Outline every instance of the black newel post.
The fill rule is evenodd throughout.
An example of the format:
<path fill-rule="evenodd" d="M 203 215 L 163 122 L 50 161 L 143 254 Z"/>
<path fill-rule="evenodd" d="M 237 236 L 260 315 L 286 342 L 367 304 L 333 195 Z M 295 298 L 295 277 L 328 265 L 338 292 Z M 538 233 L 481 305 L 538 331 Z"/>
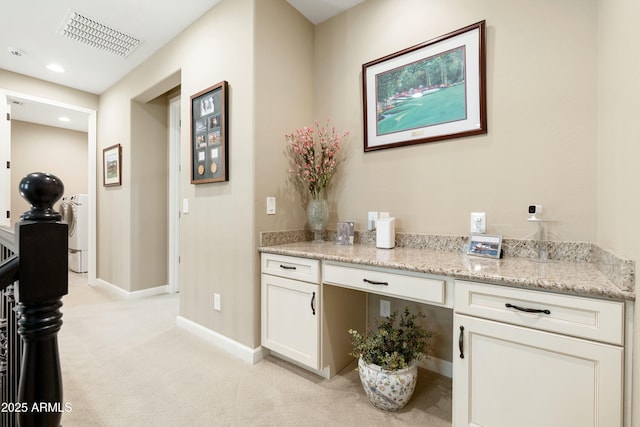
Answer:
<path fill-rule="evenodd" d="M 68 243 L 67 224 L 61 221 L 61 216 L 52 207 L 63 195 L 64 187 L 60 179 L 52 175 L 43 173 L 32 173 L 20 181 L 20 193 L 31 205 L 31 210 L 23 214 L 16 227 L 16 237 L 19 260 L 19 282 L 17 295 L 18 329 L 24 345 L 17 402 L 25 406 L 27 411 L 18 413 L 18 426 L 23 427 L 59 427 L 63 408 L 62 379 L 58 349 L 57 334 L 62 325 L 61 298 L 68 293 Z"/>

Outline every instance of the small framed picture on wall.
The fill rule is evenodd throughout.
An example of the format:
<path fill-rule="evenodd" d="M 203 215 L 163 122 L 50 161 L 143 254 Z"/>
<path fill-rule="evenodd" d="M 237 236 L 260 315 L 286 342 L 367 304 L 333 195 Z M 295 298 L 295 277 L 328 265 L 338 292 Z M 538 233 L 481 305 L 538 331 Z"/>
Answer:
<path fill-rule="evenodd" d="M 103 184 L 105 187 L 116 186 L 120 186 L 122 183 L 122 148 L 120 144 L 117 144 L 103 149 Z"/>

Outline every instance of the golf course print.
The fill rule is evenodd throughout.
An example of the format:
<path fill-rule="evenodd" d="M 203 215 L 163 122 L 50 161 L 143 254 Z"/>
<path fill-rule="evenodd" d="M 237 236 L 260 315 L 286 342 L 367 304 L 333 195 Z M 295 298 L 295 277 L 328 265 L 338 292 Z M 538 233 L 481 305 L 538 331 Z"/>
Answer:
<path fill-rule="evenodd" d="M 465 68 L 465 46 L 457 48 L 376 75 L 377 117 L 377 135 L 383 135 L 467 119 Z"/>

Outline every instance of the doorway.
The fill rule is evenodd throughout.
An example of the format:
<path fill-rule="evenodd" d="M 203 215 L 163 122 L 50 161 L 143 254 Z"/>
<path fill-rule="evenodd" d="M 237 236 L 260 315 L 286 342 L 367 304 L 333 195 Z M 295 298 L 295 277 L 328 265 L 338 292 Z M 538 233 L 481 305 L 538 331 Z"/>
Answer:
<path fill-rule="evenodd" d="M 180 145 L 181 123 L 181 99 L 179 95 L 169 100 L 169 212 L 168 265 L 169 293 L 176 293 L 180 291 L 179 275 L 180 253 L 179 235 L 180 209 Z"/>
<path fill-rule="evenodd" d="M 89 220 L 88 241 L 89 245 L 88 274 L 88 284 L 95 284 L 96 280 L 96 165 L 97 140 L 96 128 L 97 115 L 95 110 L 16 92 L 0 89 L 0 103 L 5 107 L 9 101 L 27 104 L 34 109 L 29 111 L 33 111 L 31 119 L 27 117 L 19 119 L 23 121 L 44 124 L 48 123 L 36 120 L 36 116 L 43 117 L 49 114 L 57 116 L 60 111 L 73 114 L 82 120 L 85 120 L 88 146 L 87 155 L 88 168 L 87 185 Z M 3 180 L 4 191 L 9 194 L 16 190 L 11 188 L 10 168 Z M 10 163 L 10 149 L 6 160 Z M 10 136 L 7 141 L 10 148 L 11 141 Z M 6 208 L 10 211 L 10 201 Z M 15 117 L 16 107 L 12 113 Z M 10 122 L 4 124 L 10 127 Z M 8 134 L 4 131 L 3 135 Z"/>

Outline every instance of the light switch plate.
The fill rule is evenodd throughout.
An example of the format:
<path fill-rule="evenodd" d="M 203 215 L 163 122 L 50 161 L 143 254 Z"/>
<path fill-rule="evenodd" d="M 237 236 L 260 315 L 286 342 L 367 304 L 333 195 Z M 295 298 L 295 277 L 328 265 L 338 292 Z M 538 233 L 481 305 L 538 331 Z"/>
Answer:
<path fill-rule="evenodd" d="M 267 197 L 267 205 L 266 212 L 268 215 L 272 215 L 276 214 L 276 199 L 277 198 L 269 196 L 271 197 Z"/>

